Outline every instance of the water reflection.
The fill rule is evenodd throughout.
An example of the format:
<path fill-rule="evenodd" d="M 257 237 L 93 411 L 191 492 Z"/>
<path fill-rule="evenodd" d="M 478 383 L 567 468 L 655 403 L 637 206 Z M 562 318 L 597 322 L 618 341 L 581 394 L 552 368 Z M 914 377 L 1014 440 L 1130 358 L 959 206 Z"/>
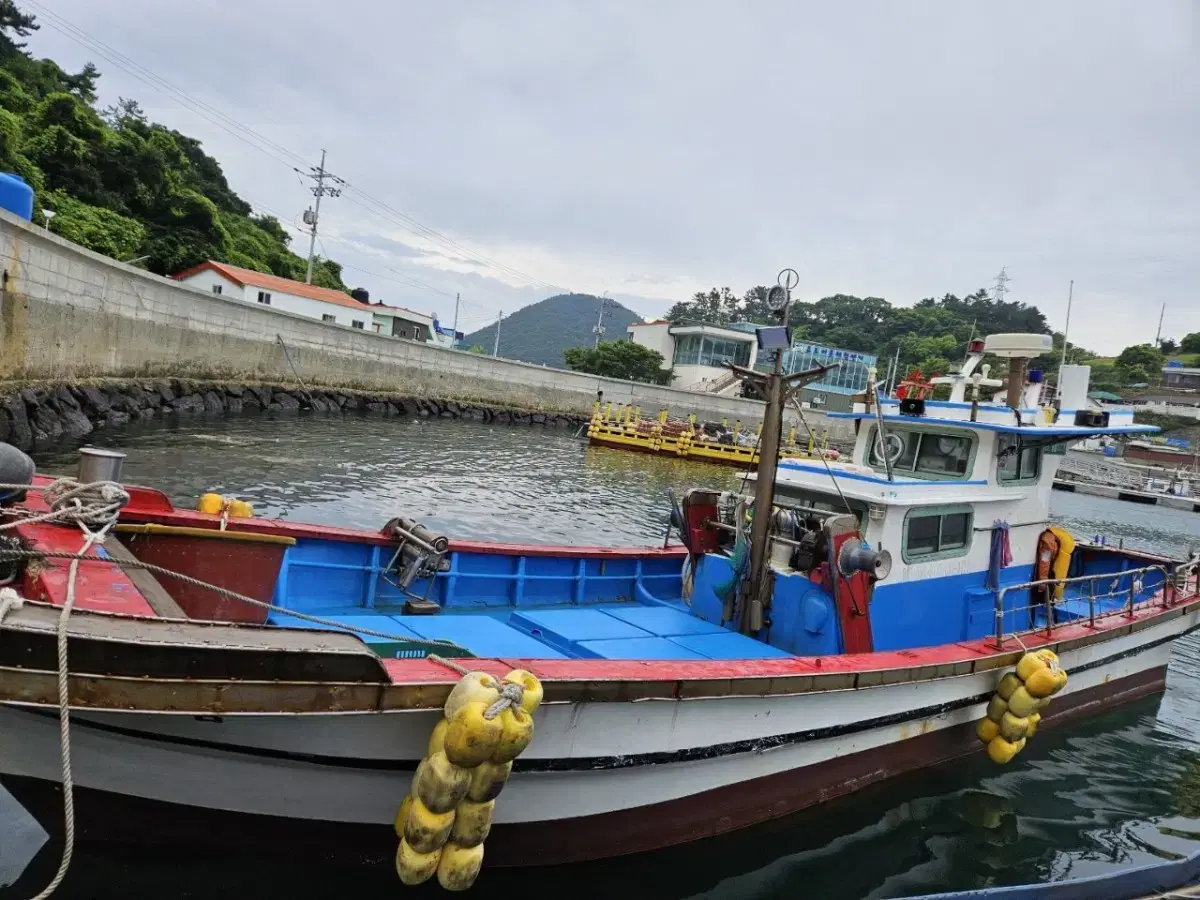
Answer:
<path fill-rule="evenodd" d="M 701 844 L 592 865 L 521 873 L 489 869 L 471 896 L 607 898 L 632 892 L 664 898 L 896 898 L 926 893 L 1074 877 L 1150 862 L 1200 847 L 1200 645 L 1193 638 L 1176 649 L 1164 698 L 1147 699 L 1070 728 L 1040 733 L 1014 763 L 1000 770 L 979 756 L 890 782 L 792 817 Z M 204 489 L 247 496 L 263 514 L 375 529 L 398 512 L 410 513 L 455 536 L 516 541 L 630 545 L 661 542 L 665 521 L 664 491 L 697 484 L 734 489 L 741 477 L 729 468 L 584 446 L 565 430 L 399 419 L 264 416 L 150 424 L 94 436 L 94 443 L 127 451 L 127 478 L 162 487 L 176 502 L 190 506 Z M 299 898 L 394 897 L 400 889 L 388 862 L 352 869 L 316 859 L 276 859 L 248 851 L 246 858 L 197 858 L 185 852 L 148 857 L 137 848 L 81 848 L 61 898 L 241 897 L 256 894 Z M 1200 542 L 1200 515 L 1055 492 L 1053 517 L 1082 535 L 1105 534 L 1148 549 L 1177 554 Z M 74 451 L 68 448 L 38 455 L 43 470 L 74 468 Z M 58 846 L 49 845 L 34 867 L 48 879 L 57 865 Z M 44 882 L 28 872 L 21 885 L 36 889 Z"/>

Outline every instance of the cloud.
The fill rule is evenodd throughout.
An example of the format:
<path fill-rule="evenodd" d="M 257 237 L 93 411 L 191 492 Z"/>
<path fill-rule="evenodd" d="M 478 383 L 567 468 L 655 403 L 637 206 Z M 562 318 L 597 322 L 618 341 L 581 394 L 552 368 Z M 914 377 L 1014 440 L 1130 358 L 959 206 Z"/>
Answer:
<path fill-rule="evenodd" d="M 241 0 L 234 27 L 207 4 L 164 4 L 150 0 L 56 0 L 53 10 L 80 29 L 313 164 L 327 148 L 330 168 L 356 188 L 322 205 L 324 233 L 359 244 L 328 248 L 346 263 L 393 278 L 370 287 L 442 306 L 460 292 L 479 319 L 564 289 L 622 291 L 622 301 L 647 315 L 714 283 L 744 290 L 790 265 L 800 270 L 804 300 L 838 292 L 883 296 L 895 303 L 986 286 L 1003 265 L 1012 277 L 1010 298 L 1037 304 L 1061 329 L 1069 280 L 1076 280 L 1072 337 L 1106 352 L 1153 336 L 1162 302 L 1169 336 L 1200 330 L 1193 285 L 1200 283 L 1200 31 L 1188 0 L 1136 5 L 1117 0 L 998 4 L 928 3 L 669 0 L 570 5 L 549 0 L 412 5 L 346 0 L 334 10 L 313 0 Z M 90 58 L 102 69 L 102 102 L 133 95 L 155 117 L 203 139 L 244 197 L 285 213 L 299 213 L 310 198 L 278 151 L 263 152 L 153 91 L 113 62 L 46 27 L 29 41 L 32 49 L 76 68 Z M 380 210 L 377 200 L 417 221 Z"/>

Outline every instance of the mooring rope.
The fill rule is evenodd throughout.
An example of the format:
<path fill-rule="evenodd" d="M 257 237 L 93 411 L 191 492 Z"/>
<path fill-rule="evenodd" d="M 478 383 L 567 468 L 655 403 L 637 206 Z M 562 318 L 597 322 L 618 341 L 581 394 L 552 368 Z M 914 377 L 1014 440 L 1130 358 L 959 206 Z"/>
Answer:
<path fill-rule="evenodd" d="M 74 787 L 70 747 L 70 719 L 68 633 L 69 618 L 75 606 L 78 569 L 81 562 L 100 563 L 144 570 L 176 579 L 261 608 L 281 613 L 335 630 L 399 641 L 429 648 L 461 648 L 450 640 L 422 639 L 366 628 L 355 628 L 339 622 L 280 607 L 159 566 L 139 561 L 87 555 L 94 545 L 101 544 L 116 522 L 120 511 L 130 500 L 128 493 L 116 482 L 79 483 L 71 478 L 60 478 L 45 486 L 0 483 L 0 491 L 24 491 L 42 494 L 50 508 L 46 513 L 31 514 L 15 509 L 2 510 L 10 521 L 0 522 L 0 533 L 24 525 L 50 522 L 63 524 L 74 523 L 84 532 L 85 539 L 78 552 L 31 550 L 0 547 L 0 561 L 23 559 L 70 559 L 66 596 L 57 621 L 57 677 L 62 785 L 64 798 L 64 849 L 58 870 L 48 886 L 30 900 L 47 900 L 63 882 L 73 858 L 75 835 Z M 11 587 L 0 588 L 0 626 L 10 613 L 21 609 L 26 601 Z M 512 703 L 509 693 L 502 692 L 495 715 Z M 430 653 L 429 657 L 464 673 L 464 669 Z"/>
<path fill-rule="evenodd" d="M 66 596 L 58 618 L 56 631 L 58 708 L 60 732 L 60 751 L 64 814 L 64 848 L 58 869 L 50 883 L 31 900 L 47 900 L 63 882 L 73 859 L 75 836 L 75 821 L 70 734 L 68 635 L 69 619 L 75 604 L 79 560 L 95 545 L 103 542 L 106 535 L 116 522 L 120 509 L 129 502 L 129 496 L 119 484 L 107 481 L 82 485 L 73 479 L 61 478 L 45 486 L 0 484 L 0 490 L 21 490 L 41 492 L 50 509 L 47 513 L 23 516 L 0 524 L 0 532 L 15 529 L 18 525 L 42 522 L 75 522 L 84 533 L 85 540 L 69 566 Z M 20 609 L 25 601 L 11 587 L 0 590 L 0 623 L 13 610 Z"/>
<path fill-rule="evenodd" d="M 328 629 L 353 634 L 360 634 L 432 648 L 446 648 L 463 649 L 456 643 L 446 640 L 420 638 L 357 626 L 289 609 L 239 593 L 169 569 L 142 561 L 93 556 L 65 551 L 23 550 L 0 547 L 0 562 L 18 559 L 63 559 L 79 562 L 97 563 L 147 571 L 209 590 L 220 595 L 246 603 L 256 607 L 323 626 Z"/>

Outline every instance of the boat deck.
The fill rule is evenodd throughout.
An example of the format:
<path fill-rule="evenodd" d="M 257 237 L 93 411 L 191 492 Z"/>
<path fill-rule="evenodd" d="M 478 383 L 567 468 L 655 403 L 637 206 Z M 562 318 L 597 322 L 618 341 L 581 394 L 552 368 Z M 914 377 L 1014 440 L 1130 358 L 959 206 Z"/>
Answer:
<path fill-rule="evenodd" d="M 447 640 L 471 650 L 476 656 L 502 658 L 676 660 L 766 659 L 791 656 L 786 652 L 664 605 L 652 606 L 631 601 L 585 607 L 544 607 L 533 609 L 444 612 L 436 615 L 389 614 L 379 609 L 348 613 L 344 607 L 306 611 L 352 630 L 357 626 L 410 639 Z M 322 627 L 282 613 L 271 613 L 267 624 L 289 627 Z M 354 631 L 368 646 L 387 647 L 388 639 Z"/>

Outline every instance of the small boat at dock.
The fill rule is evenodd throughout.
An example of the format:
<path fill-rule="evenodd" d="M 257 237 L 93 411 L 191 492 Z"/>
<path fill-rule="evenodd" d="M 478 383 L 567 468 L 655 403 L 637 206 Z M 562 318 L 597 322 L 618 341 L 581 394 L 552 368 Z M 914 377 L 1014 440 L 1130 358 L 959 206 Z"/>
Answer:
<path fill-rule="evenodd" d="M 758 374 L 769 402 L 753 496 L 694 488 L 670 514 L 682 546 L 623 548 L 486 543 L 434 534 L 403 513 L 370 532 L 256 517 L 235 502 L 206 496 L 196 509 L 179 508 L 161 491 L 104 478 L 17 477 L 18 461 L 0 456 L 0 480 L 8 484 L 0 541 L 0 767 L 0 783 L 51 827 L 62 800 L 61 724 L 68 720 L 77 831 L 82 840 L 246 841 L 327 852 L 337 844 L 368 855 L 396 852 L 396 814 L 441 751 L 430 746 L 470 671 L 511 686 L 522 671 L 539 684 L 532 742 L 517 755 L 489 814 L 486 864 L 541 865 L 605 858 L 697 840 L 785 815 L 912 770 L 980 752 L 1007 763 L 1037 732 L 1162 690 L 1173 641 L 1200 628 L 1200 562 L 1078 540 L 1048 522 L 1050 489 L 1063 445 L 1092 435 L 1151 433 L 1123 409 L 1094 417 L 1065 394 L 1057 408 L 1038 407 L 1023 364 L 1049 346 L 1049 336 L 994 335 L 977 344 L 948 401 L 885 398 L 872 388 L 851 413 L 858 437 L 849 458 L 778 460 L 786 393 L 826 371 Z M 970 371 L 988 352 L 1012 360 L 1006 402 L 981 401 Z"/>

